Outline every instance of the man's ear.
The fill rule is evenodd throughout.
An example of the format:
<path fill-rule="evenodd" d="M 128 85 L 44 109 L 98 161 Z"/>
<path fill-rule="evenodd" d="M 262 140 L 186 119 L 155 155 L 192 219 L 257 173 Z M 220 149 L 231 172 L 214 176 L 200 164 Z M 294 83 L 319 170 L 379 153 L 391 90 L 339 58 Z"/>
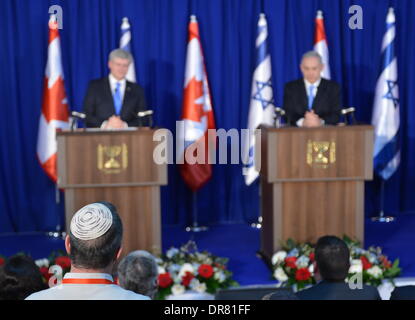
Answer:
<path fill-rule="evenodd" d="M 71 251 L 71 247 L 69 235 L 67 235 L 65 239 L 65 248 L 68 254 L 69 255 Z"/>
<path fill-rule="evenodd" d="M 119 260 L 121 256 L 123 249 L 124 248 L 120 247 L 117 252 L 116 256 L 116 260 Z"/>

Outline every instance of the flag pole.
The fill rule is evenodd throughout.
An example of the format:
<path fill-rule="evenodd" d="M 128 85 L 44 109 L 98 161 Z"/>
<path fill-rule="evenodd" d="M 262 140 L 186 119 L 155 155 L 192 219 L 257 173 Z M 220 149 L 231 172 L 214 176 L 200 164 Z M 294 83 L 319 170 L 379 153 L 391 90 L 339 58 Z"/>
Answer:
<path fill-rule="evenodd" d="M 252 222 L 251 227 L 257 229 L 261 229 L 262 227 L 263 218 L 262 217 L 262 200 L 261 202 L 262 194 L 262 185 L 263 184 L 259 183 L 259 197 L 260 201 L 259 206 L 259 216 L 257 220 L 258 221 L 253 223 Z"/>
<path fill-rule="evenodd" d="M 376 217 L 372 217 L 372 221 L 375 222 L 379 222 L 386 223 L 393 222 L 395 219 L 395 217 L 389 216 L 385 216 L 384 209 L 384 197 L 385 181 L 382 177 L 381 179 L 380 194 L 380 211 L 378 216 Z"/>
<path fill-rule="evenodd" d="M 198 219 L 197 200 L 197 191 L 192 191 L 192 225 L 185 228 L 187 229 L 184 229 L 188 232 L 198 232 L 207 231 L 209 227 L 205 226 L 199 226 Z"/>

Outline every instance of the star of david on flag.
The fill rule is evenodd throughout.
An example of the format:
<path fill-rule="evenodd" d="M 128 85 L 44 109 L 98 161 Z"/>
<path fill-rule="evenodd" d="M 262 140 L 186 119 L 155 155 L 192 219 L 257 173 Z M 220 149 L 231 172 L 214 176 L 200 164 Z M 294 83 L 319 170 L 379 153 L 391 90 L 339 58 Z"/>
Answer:
<path fill-rule="evenodd" d="M 268 35 L 267 24 L 265 14 L 261 13 L 258 22 L 258 32 L 256 42 L 256 63 L 252 81 L 251 97 L 248 120 L 248 125 L 249 133 L 246 137 L 243 147 L 243 173 L 246 185 L 250 185 L 255 181 L 259 174 L 255 167 L 255 131 L 261 124 L 269 125 L 273 125 L 275 109 L 275 105 L 273 93 L 271 63 L 271 58 L 268 51 L 267 42 Z"/>
<path fill-rule="evenodd" d="M 399 165 L 401 156 L 399 143 L 400 121 L 399 94 L 398 83 L 397 60 L 394 49 L 396 28 L 395 25 L 395 16 L 393 8 L 390 8 L 386 20 L 386 32 L 383 39 L 382 48 L 382 66 L 376 87 L 373 111 L 372 120 L 375 138 L 374 145 L 374 171 L 384 180 L 389 179 L 396 171 Z"/>

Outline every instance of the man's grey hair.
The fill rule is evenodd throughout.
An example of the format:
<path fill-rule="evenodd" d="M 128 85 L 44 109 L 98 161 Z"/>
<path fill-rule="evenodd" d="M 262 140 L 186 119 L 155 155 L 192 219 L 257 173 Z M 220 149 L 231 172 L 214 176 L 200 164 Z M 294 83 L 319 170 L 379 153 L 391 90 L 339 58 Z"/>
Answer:
<path fill-rule="evenodd" d="M 130 253 L 122 259 L 118 266 L 118 278 L 120 286 L 127 290 L 131 291 L 154 298 L 154 296 L 157 291 L 158 268 L 156 260 L 154 256 L 148 252 L 143 250 L 138 250 Z"/>
<path fill-rule="evenodd" d="M 132 60 L 132 55 L 128 51 L 121 49 L 115 49 L 111 51 L 109 55 L 109 61 L 111 61 L 115 59 L 115 58 L 128 59 L 130 63 Z"/>
<path fill-rule="evenodd" d="M 304 59 L 312 57 L 317 58 L 319 60 L 320 64 L 323 64 L 323 61 L 321 56 L 318 52 L 314 51 L 309 51 L 305 53 L 304 53 L 302 57 L 301 62 L 302 63 Z"/>

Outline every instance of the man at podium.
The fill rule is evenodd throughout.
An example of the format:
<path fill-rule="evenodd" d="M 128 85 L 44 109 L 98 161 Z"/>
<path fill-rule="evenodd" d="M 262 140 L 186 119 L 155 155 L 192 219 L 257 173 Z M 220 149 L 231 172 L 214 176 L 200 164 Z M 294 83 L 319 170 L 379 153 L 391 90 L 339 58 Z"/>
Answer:
<path fill-rule="evenodd" d="M 84 102 L 84 111 L 86 115 L 86 127 L 96 127 L 104 129 L 119 129 L 126 128 L 130 126 L 139 126 L 140 122 L 137 116 L 137 113 L 145 110 L 146 106 L 144 91 L 138 84 L 126 80 L 126 76 L 132 57 L 129 52 L 121 49 L 116 49 L 110 52 L 108 66 L 111 72 L 108 76 L 100 79 L 92 80 L 89 85 Z"/>
<path fill-rule="evenodd" d="M 304 127 L 318 127 L 326 124 L 330 125 L 334 125 L 338 123 L 341 109 L 341 94 L 340 87 L 336 82 L 322 78 L 321 73 L 324 67 L 321 56 L 316 51 L 309 51 L 303 55 L 300 68 L 304 78 L 290 82 L 285 85 L 283 107 L 286 113 L 288 124 L 293 126 Z"/>

